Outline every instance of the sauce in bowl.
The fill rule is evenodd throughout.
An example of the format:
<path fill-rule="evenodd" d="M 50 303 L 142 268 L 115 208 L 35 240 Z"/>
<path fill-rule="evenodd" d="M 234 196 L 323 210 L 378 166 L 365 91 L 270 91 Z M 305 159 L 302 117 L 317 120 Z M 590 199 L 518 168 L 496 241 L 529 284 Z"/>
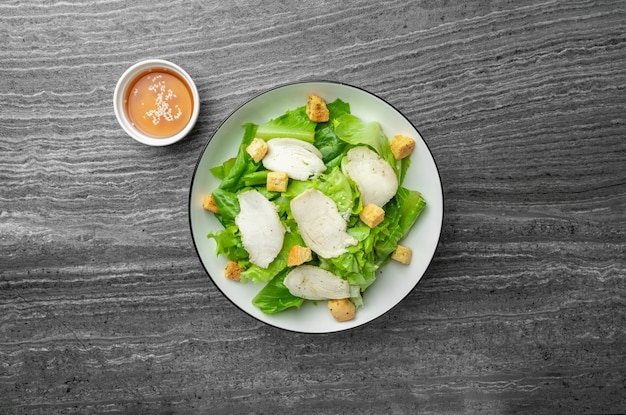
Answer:
<path fill-rule="evenodd" d="M 186 127 L 192 116 L 194 104 L 191 90 L 188 84 L 175 73 L 164 68 L 154 68 L 138 75 L 129 83 L 124 102 L 127 115 L 131 125 L 146 135 L 157 138 L 166 138 L 176 135 Z"/>
<path fill-rule="evenodd" d="M 181 140 L 191 132 L 199 116 L 200 99 L 197 88 L 193 80 L 186 71 L 174 63 L 160 59 L 148 59 L 134 64 L 123 73 L 116 85 L 113 96 L 113 104 L 116 117 L 120 125 L 129 136 L 141 143 L 152 146 L 168 146 Z"/>

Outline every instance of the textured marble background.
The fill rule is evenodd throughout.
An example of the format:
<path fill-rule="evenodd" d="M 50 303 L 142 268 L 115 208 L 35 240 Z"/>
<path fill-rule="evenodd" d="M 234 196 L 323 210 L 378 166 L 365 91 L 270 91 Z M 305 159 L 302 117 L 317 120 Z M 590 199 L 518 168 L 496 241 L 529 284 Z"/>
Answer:
<path fill-rule="evenodd" d="M 626 2 L 620 1 L 346 1 L 312 0 L 298 4 L 280 1 L 6 1 L 0 2 L 0 414 L 103 413 L 359 413 L 626 413 Z M 364 327 L 332 335 L 300 335 L 265 326 L 240 311 L 221 295 L 204 272 L 191 244 L 187 214 L 188 188 L 198 155 L 219 124 L 231 111 L 260 92 L 286 82 L 312 79 L 343 81 L 366 89 L 391 102 L 417 126 L 437 159 L 444 187 L 445 215 L 440 247 L 419 288 L 388 314 Z M 164 58 L 182 65 L 196 81 L 202 98 L 200 120 L 189 139 L 168 148 L 150 148 L 130 140 L 117 124 L 111 104 L 115 82 L 125 69 L 143 58 Z"/>

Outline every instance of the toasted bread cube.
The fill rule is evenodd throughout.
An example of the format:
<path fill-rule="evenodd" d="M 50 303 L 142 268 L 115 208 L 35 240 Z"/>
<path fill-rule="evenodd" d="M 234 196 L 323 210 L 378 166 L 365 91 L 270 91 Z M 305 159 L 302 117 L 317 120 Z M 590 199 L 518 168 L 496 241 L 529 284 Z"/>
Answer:
<path fill-rule="evenodd" d="M 203 200 L 203 208 L 214 213 L 219 213 L 219 210 L 215 202 L 214 198 L 212 194 L 208 194 Z"/>
<path fill-rule="evenodd" d="M 406 265 L 410 264 L 412 257 L 412 249 L 408 247 L 397 245 L 396 250 L 392 253 L 391 258 L 401 263 Z"/>
<path fill-rule="evenodd" d="M 327 122 L 329 119 L 329 111 L 323 98 L 315 95 L 309 95 L 306 106 L 306 113 L 308 117 L 311 121 L 318 122 Z"/>
<path fill-rule="evenodd" d="M 270 171 L 267 176 L 266 185 L 268 191 L 277 192 L 284 192 L 287 190 L 288 182 L 288 173 L 286 172 Z"/>
<path fill-rule="evenodd" d="M 339 322 L 343 322 L 348 321 L 354 319 L 356 311 L 356 307 L 354 303 L 347 298 L 341 299 L 334 299 L 328 300 L 327 304 L 330 312 L 334 319 Z"/>
<path fill-rule="evenodd" d="M 268 152 L 269 148 L 266 142 L 262 138 L 255 137 L 252 141 L 246 148 L 246 152 L 252 157 L 255 162 L 258 162 L 263 159 Z"/>
<path fill-rule="evenodd" d="M 239 281 L 241 273 L 244 271 L 244 268 L 240 266 L 237 262 L 233 261 L 229 261 L 225 269 L 224 274 L 227 279 L 235 281 Z"/>
<path fill-rule="evenodd" d="M 312 252 L 310 248 L 296 245 L 290 249 L 288 256 L 288 261 L 287 266 L 297 266 L 312 260 Z"/>
<path fill-rule="evenodd" d="M 374 228 L 384 220 L 385 211 L 380 207 L 374 204 L 370 203 L 363 208 L 359 214 L 360 219 L 368 226 L 371 228 Z"/>
<path fill-rule="evenodd" d="M 413 151 L 415 147 L 415 140 L 411 137 L 405 135 L 400 134 L 394 136 L 390 144 L 391 150 L 393 155 L 396 160 L 402 159 L 410 155 Z"/>

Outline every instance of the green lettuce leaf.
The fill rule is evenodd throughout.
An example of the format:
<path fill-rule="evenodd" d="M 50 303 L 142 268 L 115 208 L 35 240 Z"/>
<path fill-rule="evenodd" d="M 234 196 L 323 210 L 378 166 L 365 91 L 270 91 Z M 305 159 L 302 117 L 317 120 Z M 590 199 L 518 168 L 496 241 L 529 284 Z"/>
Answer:
<path fill-rule="evenodd" d="M 394 168 L 397 176 L 401 178 L 401 162 L 396 160 L 391 151 L 389 139 L 384 133 L 381 126 L 378 122 L 365 122 L 356 116 L 349 114 L 345 114 L 334 120 L 335 132 L 338 138 L 354 146 L 361 145 L 367 145 L 373 149 Z"/>
<path fill-rule="evenodd" d="M 255 124 L 249 123 L 244 125 L 245 130 L 243 138 L 234 161 L 228 159 L 221 167 L 221 171 L 225 176 L 219 186 L 220 189 L 226 190 L 234 193 L 246 186 L 241 177 L 258 170 L 262 165 L 259 161 L 257 164 L 247 152 L 246 149 L 255 137 L 257 128 Z M 219 167 L 213 167 L 213 174 L 220 171 Z"/>
<path fill-rule="evenodd" d="M 349 147 L 348 143 L 342 140 L 336 135 L 334 125 L 335 120 L 345 114 L 350 114 L 350 108 L 349 104 L 339 99 L 327 104 L 330 114 L 328 122 L 318 124 L 315 133 L 315 141 L 314 145 L 319 149 L 322 154 L 322 159 L 327 166 L 329 170 L 337 165 Z"/>
<path fill-rule="evenodd" d="M 354 191 L 347 176 L 343 174 L 340 168 L 335 168 L 328 174 L 321 175 L 318 181 L 317 189 L 332 199 L 336 204 L 339 212 L 346 218 L 352 213 L 355 200 L 359 196 L 358 191 Z"/>
<path fill-rule="evenodd" d="M 235 225 L 235 218 L 238 213 L 239 215 L 240 209 L 239 202 L 235 193 L 227 191 L 218 187 L 212 193 L 215 203 L 218 207 L 219 213 L 215 214 L 216 217 L 224 227 L 232 226 Z"/>
<path fill-rule="evenodd" d="M 252 303 L 262 311 L 267 314 L 274 314 L 289 308 L 294 307 L 299 308 L 305 300 L 301 298 L 292 295 L 283 283 L 288 272 L 287 268 L 274 277 L 253 299 Z"/>
<path fill-rule="evenodd" d="M 315 139 L 315 131 L 317 124 L 309 119 L 306 113 L 306 107 L 302 106 L 293 110 L 290 110 L 281 116 L 271 120 L 267 123 L 259 125 L 256 131 L 256 136 L 267 141 L 273 138 L 294 138 L 313 143 Z"/>
<path fill-rule="evenodd" d="M 258 283 L 265 283 L 270 281 L 278 274 L 287 268 L 287 263 L 289 251 L 293 246 L 298 244 L 303 245 L 302 238 L 296 229 L 290 232 L 286 232 L 284 238 L 283 247 L 275 259 L 271 262 L 267 268 L 262 268 L 256 265 L 252 264 L 244 271 L 241 273 L 240 282 L 245 283 L 249 282 Z"/>
<path fill-rule="evenodd" d="M 394 198 L 385 206 L 386 212 L 383 222 L 371 229 L 359 221 L 357 226 L 348 229 L 349 233 L 359 241 L 356 246 L 348 247 L 347 252 L 335 258 L 327 259 L 320 258 L 320 267 L 346 279 L 352 285 L 358 285 L 362 292 L 376 280 L 376 271 L 390 260 L 391 255 L 400 241 L 406 236 L 427 204 L 420 193 L 401 187 Z"/>
<path fill-rule="evenodd" d="M 375 264 L 379 267 L 388 262 L 398 243 L 407 235 L 419 216 L 426 206 L 426 202 L 421 193 L 401 187 L 397 191 L 396 196 L 386 206 L 385 220 L 374 229 L 374 242 L 373 246 L 375 254 Z"/>
<path fill-rule="evenodd" d="M 216 255 L 222 255 L 230 260 L 237 262 L 242 266 L 245 267 L 249 265 L 249 255 L 243 246 L 239 229 L 235 224 L 213 233 L 208 233 L 207 238 L 213 238 L 216 242 Z"/>

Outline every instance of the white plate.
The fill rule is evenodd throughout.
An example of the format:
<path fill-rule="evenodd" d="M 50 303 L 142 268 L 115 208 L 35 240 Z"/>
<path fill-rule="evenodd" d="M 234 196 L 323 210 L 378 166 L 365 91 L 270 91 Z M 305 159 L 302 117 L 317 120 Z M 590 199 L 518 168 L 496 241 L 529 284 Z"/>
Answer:
<path fill-rule="evenodd" d="M 399 112 L 387 102 L 364 90 L 344 84 L 329 82 L 303 82 L 281 86 L 270 90 L 250 100 L 233 112 L 221 125 L 202 151 L 192 178 L 189 201 L 189 218 L 193 242 L 202 264 L 216 286 L 232 303 L 251 316 L 270 325 L 295 332 L 312 333 L 325 333 L 341 331 L 363 325 L 384 314 L 400 302 L 413 290 L 424 274 L 432 259 L 438 244 L 443 220 L 443 194 L 439 173 L 431 152 L 413 125 Z M 250 302 L 264 285 L 250 283 L 244 284 L 228 280 L 222 275 L 228 260 L 215 254 L 215 240 L 206 238 L 209 233 L 223 228 L 211 212 L 205 211 L 202 206 L 203 197 L 219 186 L 219 180 L 212 176 L 209 169 L 236 155 L 244 130 L 242 125 L 247 122 L 262 124 L 283 114 L 288 110 L 305 105 L 309 93 L 319 95 L 329 102 L 339 98 L 350 104 L 351 113 L 366 121 L 378 121 L 389 138 L 397 134 L 405 134 L 416 138 L 416 145 L 404 184 L 407 188 L 421 192 L 428 204 L 402 244 L 413 249 L 412 263 L 408 266 L 392 261 L 380 269 L 376 280 L 364 293 L 364 306 L 357 310 L 356 318 L 347 322 L 336 322 L 330 314 L 324 301 L 318 301 L 318 305 L 306 301 L 300 309 L 293 308 L 273 315 L 264 314 Z"/>

